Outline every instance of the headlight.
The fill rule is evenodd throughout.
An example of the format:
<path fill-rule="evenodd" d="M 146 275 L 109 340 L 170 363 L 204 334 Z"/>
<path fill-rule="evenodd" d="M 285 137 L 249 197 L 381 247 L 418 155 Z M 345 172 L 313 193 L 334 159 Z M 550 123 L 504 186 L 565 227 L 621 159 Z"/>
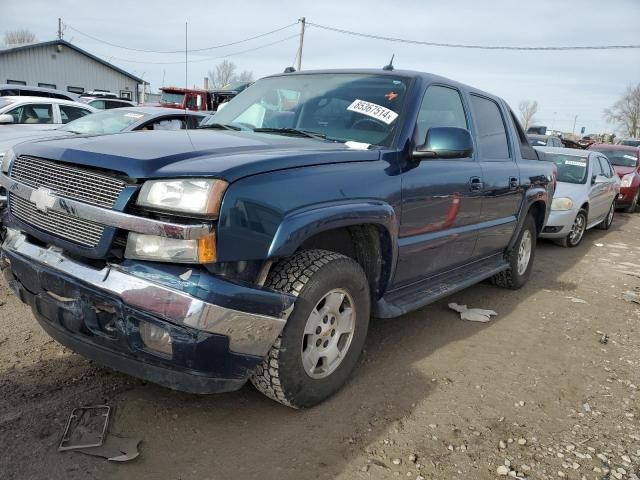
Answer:
<path fill-rule="evenodd" d="M 15 155 L 12 149 L 8 149 L 8 150 L 0 154 L 1 165 L 1 169 L 2 173 L 8 173 L 9 171 L 10 165 L 13 160 L 15 157 Z"/>
<path fill-rule="evenodd" d="M 568 198 L 564 198 L 560 197 L 562 198 L 554 198 L 552 202 L 551 209 L 554 210 L 559 211 L 563 211 L 570 210 L 573 206 L 573 201 Z"/>
<path fill-rule="evenodd" d="M 193 214 L 207 216 L 215 216 L 219 213 L 222 197 L 228 185 L 226 181 L 209 179 L 184 179 L 180 180 L 153 180 L 145 182 L 142 187 L 137 201 L 138 205 L 155 209 L 186 214 Z"/>
<path fill-rule="evenodd" d="M 635 172 L 631 172 L 631 173 L 624 175 L 621 180 L 621 187 L 630 187 L 632 183 L 634 178 Z"/>
<path fill-rule="evenodd" d="M 216 262 L 216 245 L 214 232 L 209 234 L 196 240 L 188 240 L 176 239 L 152 235 L 147 235 L 129 232 L 125 252 L 125 258 L 143 260 L 178 263 L 199 263 L 203 264 Z"/>

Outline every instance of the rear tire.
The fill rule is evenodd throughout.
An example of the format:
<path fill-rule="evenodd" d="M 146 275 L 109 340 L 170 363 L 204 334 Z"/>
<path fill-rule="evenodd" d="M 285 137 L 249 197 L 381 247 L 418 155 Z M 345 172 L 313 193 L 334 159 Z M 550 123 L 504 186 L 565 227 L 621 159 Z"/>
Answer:
<path fill-rule="evenodd" d="M 518 289 L 525 285 L 531 273 L 535 254 L 537 230 L 534 218 L 531 214 L 527 214 L 523 225 L 513 248 L 507 252 L 506 258 L 510 266 L 508 269 L 493 276 L 491 280 L 494 285 L 511 289 Z"/>
<path fill-rule="evenodd" d="M 370 297 L 368 281 L 360 265 L 352 259 L 343 255 L 323 250 L 303 250 L 277 263 L 269 273 L 265 286 L 270 288 L 298 296 L 294 308 L 281 334 L 262 363 L 257 367 L 250 380 L 259 391 L 274 400 L 292 408 L 306 408 L 318 404 L 338 391 L 347 381 L 357 363 L 364 344 L 368 328 L 370 312 Z"/>
<path fill-rule="evenodd" d="M 616 200 L 614 199 L 611 205 L 606 217 L 605 218 L 601 223 L 597 225 L 597 229 L 598 228 L 602 230 L 608 230 L 611 228 L 615 214 L 616 204 Z"/>

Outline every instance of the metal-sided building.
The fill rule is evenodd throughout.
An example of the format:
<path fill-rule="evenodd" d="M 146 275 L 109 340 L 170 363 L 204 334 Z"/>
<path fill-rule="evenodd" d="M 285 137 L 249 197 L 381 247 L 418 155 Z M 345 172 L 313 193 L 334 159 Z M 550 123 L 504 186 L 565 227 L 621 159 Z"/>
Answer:
<path fill-rule="evenodd" d="M 64 40 L 52 41 L 19 45 L 11 45 L 5 48 L 0 48 L 0 83 L 37 86 L 58 89 L 77 94 L 90 91 L 107 91 L 136 102 L 139 101 L 139 85 L 144 84 L 143 80 L 115 66 Z"/>

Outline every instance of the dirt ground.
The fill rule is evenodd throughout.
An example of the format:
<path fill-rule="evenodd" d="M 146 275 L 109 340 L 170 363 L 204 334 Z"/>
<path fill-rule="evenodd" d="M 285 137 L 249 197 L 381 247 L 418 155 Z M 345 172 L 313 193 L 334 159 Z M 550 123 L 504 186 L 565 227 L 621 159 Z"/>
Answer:
<path fill-rule="evenodd" d="M 640 287 L 640 215 L 618 214 L 610 232 L 590 231 L 579 248 L 563 249 L 545 241 L 539 244 L 532 280 L 521 291 L 507 291 L 482 283 L 399 319 L 373 320 L 363 359 L 351 382 L 336 396 L 313 410 L 295 411 L 268 400 L 248 386 L 235 393 L 213 396 L 197 396 L 173 392 L 99 367 L 69 351 L 47 337 L 24 306 L 0 284 L 0 480 L 11 479 L 364 479 L 393 478 L 426 479 L 491 479 L 503 474 L 524 478 L 609 479 L 637 479 L 640 474 L 640 305 L 623 300 L 622 293 Z M 142 438 L 140 457 L 128 463 L 116 464 L 75 452 L 58 453 L 57 446 L 68 415 L 75 406 L 106 403 L 114 408 L 109 432 Z M 463 321 L 446 306 L 450 302 L 497 310 L 498 316 L 488 324 Z M 599 342 L 606 333 L 609 342 Z"/>

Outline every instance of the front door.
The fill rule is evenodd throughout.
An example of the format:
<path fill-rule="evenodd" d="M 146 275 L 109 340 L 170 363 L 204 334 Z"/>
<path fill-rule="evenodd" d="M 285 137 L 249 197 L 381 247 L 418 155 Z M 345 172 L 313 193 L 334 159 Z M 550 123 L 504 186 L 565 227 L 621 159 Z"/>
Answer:
<path fill-rule="evenodd" d="M 482 191 L 481 168 L 474 158 L 459 159 L 424 159 L 402 175 L 402 209 L 399 237 L 399 258 L 395 278 L 395 286 L 405 285 L 464 263 L 472 257 L 477 237 L 475 227 L 481 211 Z M 426 91 L 416 125 L 416 141 L 423 143 L 428 129 L 434 127 L 449 127 L 468 128 L 467 117 L 458 89 L 442 85 L 432 85 Z"/>
<path fill-rule="evenodd" d="M 518 212 L 522 198 L 519 169 L 514 157 L 514 147 L 509 143 L 506 125 L 507 117 L 497 102 L 487 97 L 471 94 L 469 98 L 474 121 L 478 148 L 477 156 L 481 168 L 483 181 L 483 198 L 481 215 L 479 220 L 483 227 L 478 233 L 475 255 L 481 257 L 487 256 L 504 250 L 513 235 L 516 225 Z"/>

